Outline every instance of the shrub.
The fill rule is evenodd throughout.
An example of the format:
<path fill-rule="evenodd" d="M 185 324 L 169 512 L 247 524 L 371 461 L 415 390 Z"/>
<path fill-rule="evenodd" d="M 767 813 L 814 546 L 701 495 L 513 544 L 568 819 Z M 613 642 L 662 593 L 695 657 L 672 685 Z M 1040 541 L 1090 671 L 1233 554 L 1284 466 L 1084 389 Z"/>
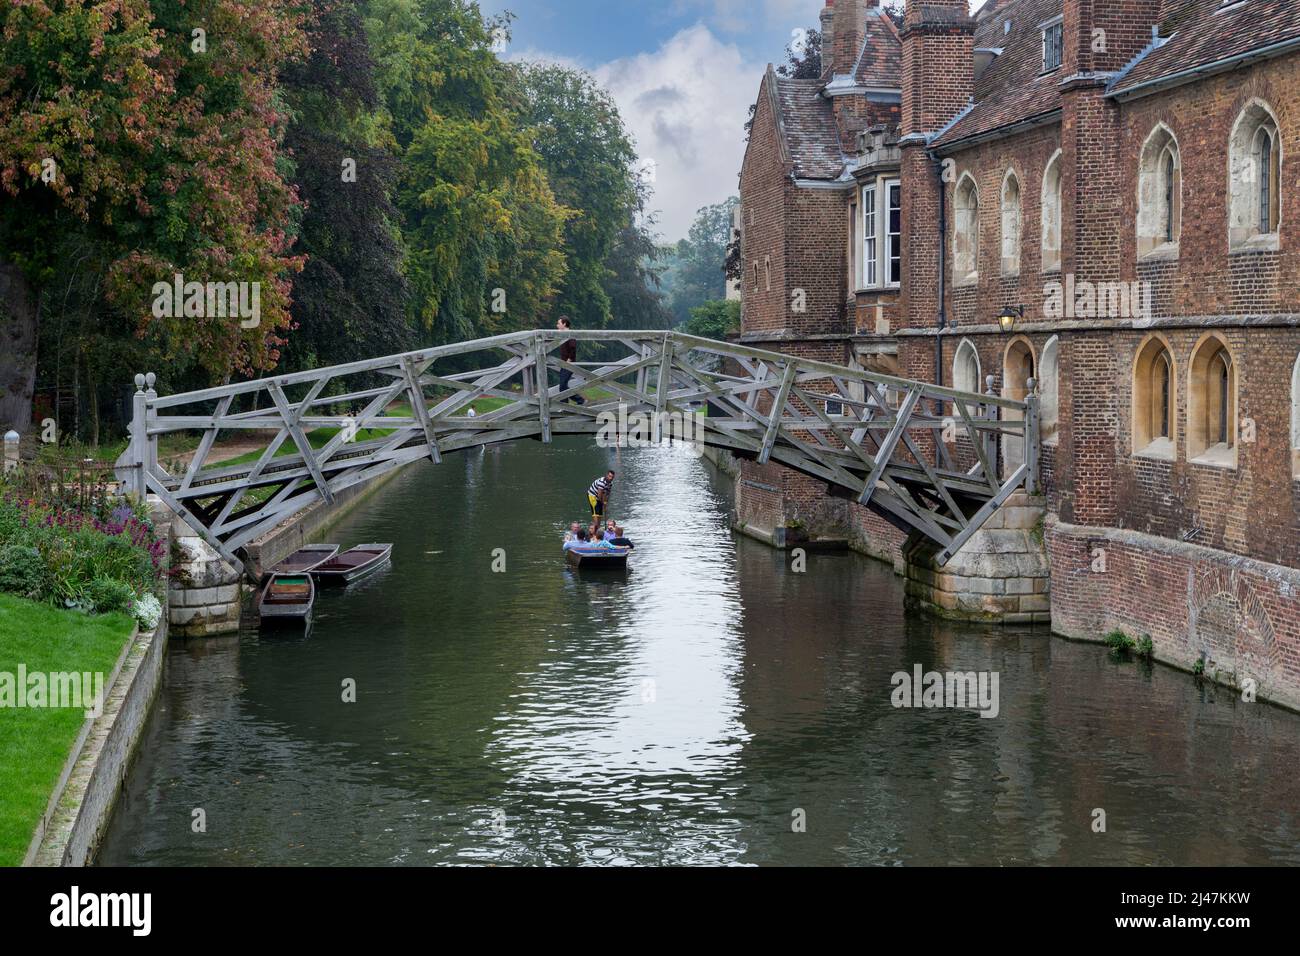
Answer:
<path fill-rule="evenodd" d="M 1114 651 L 1121 653 L 1125 653 L 1131 650 L 1135 647 L 1135 643 L 1134 639 L 1121 630 L 1114 630 L 1107 635 L 1104 642 Z"/>
<path fill-rule="evenodd" d="M 47 597 L 49 586 L 46 565 L 39 550 L 26 544 L 13 543 L 0 546 L 0 591 L 5 591 L 33 600 L 41 600 Z"/>
<path fill-rule="evenodd" d="M 135 591 L 129 584 L 112 578 L 98 577 L 90 581 L 83 591 L 84 598 L 94 613 L 105 613 L 130 610 L 135 602 Z"/>
<path fill-rule="evenodd" d="M 1138 643 L 1137 648 L 1138 656 L 1149 661 L 1154 658 L 1154 647 L 1152 638 L 1148 635 L 1144 635 Z"/>

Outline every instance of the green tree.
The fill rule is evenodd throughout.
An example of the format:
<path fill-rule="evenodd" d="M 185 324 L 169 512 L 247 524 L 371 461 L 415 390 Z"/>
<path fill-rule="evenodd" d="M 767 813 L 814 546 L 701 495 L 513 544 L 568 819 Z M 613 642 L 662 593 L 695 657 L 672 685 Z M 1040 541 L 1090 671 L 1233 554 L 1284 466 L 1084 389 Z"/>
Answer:
<path fill-rule="evenodd" d="M 285 140 L 293 160 L 293 182 L 305 206 L 298 246 L 307 261 L 294 286 L 293 333 L 285 350 L 284 365 L 290 368 L 309 368 L 406 350 L 414 339 L 406 314 L 408 287 L 402 268 L 404 254 L 399 227 L 400 216 L 390 197 L 398 176 L 397 159 L 381 146 L 375 120 L 379 105 L 374 63 L 359 10 L 346 0 L 313 0 L 313 18 L 308 33 L 311 55 L 285 72 L 283 87 L 294 118 Z"/>
<path fill-rule="evenodd" d="M 689 319 L 681 325 L 680 331 L 691 335 L 719 340 L 726 340 L 727 336 L 740 330 L 741 320 L 741 303 L 736 300 L 715 300 L 691 309 Z"/>
<path fill-rule="evenodd" d="M 471 338 L 482 332 L 526 327 L 539 321 L 564 277 L 563 230 L 569 211 L 554 199 L 529 131 L 518 123 L 511 103 L 513 76 L 493 52 L 493 31 L 506 28 L 505 20 L 486 21 L 475 3 L 464 0 L 372 0 L 366 7 L 366 25 L 376 63 L 387 145 L 402 163 L 394 197 L 404 220 L 407 277 L 411 285 L 411 312 L 425 341 L 444 342 Z"/>
<path fill-rule="evenodd" d="M 726 201 L 699 209 L 687 237 L 679 241 L 672 251 L 670 308 L 676 323 L 681 324 L 689 318 L 691 309 L 710 301 L 724 298 L 726 293 L 726 277 L 724 271 L 733 229 L 734 210 L 740 201 L 733 196 Z"/>
<path fill-rule="evenodd" d="M 525 101 L 523 120 L 530 126 L 557 200 L 574 211 L 565 228 L 565 249 L 569 268 L 555 300 L 555 311 L 568 315 L 579 328 L 603 328 L 611 322 L 610 259 L 621 241 L 636 241 L 625 233 L 640 202 L 633 166 L 636 153 L 613 98 L 588 73 L 554 65 L 532 64 L 517 67 Z M 619 250 L 621 266 L 628 261 L 626 248 Z"/>

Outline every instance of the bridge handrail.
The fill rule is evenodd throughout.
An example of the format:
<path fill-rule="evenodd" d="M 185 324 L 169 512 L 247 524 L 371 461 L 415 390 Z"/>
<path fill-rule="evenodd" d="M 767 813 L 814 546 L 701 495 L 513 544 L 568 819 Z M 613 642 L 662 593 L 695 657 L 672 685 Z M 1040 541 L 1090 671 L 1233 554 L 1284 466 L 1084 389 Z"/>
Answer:
<path fill-rule="evenodd" d="M 339 377 L 392 367 L 406 360 L 420 362 L 538 341 L 558 343 L 571 338 L 578 341 L 613 342 L 624 340 L 663 340 L 666 335 L 673 342 L 691 345 L 693 349 L 727 357 L 745 357 L 771 364 L 796 363 L 802 370 L 832 375 L 851 381 L 867 381 L 893 389 L 923 388 L 923 398 L 953 401 L 973 401 L 1024 412 L 1028 402 L 991 394 L 974 393 L 885 374 L 677 332 L 658 330 L 573 330 L 561 333 L 557 330 L 542 329 L 517 332 L 481 339 L 395 354 L 313 370 L 275 375 L 220 386 L 150 398 L 150 408 L 159 409 L 258 392 L 273 382 L 283 388 L 317 380 L 324 372 Z M 327 397 L 317 403 L 329 403 Z"/>

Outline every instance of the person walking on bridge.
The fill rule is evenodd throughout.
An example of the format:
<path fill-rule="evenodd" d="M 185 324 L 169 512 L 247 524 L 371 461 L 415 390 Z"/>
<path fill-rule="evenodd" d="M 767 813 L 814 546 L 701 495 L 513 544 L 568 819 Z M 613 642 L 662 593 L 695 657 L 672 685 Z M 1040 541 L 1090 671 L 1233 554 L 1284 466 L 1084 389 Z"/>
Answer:
<path fill-rule="evenodd" d="M 607 510 L 609 496 L 611 492 L 615 474 L 614 470 L 609 470 L 602 476 L 595 479 L 588 489 L 588 501 L 592 512 L 593 526 L 599 533 L 600 523 Z"/>
<path fill-rule="evenodd" d="M 570 338 L 563 342 L 558 353 L 561 361 L 572 364 L 577 361 L 577 340 Z M 559 387 L 561 393 L 567 390 L 573 373 L 567 369 L 562 369 L 559 373 Z M 557 331 L 566 332 L 571 331 L 571 322 L 567 316 L 560 316 L 557 322 Z M 580 395 L 575 395 L 569 399 L 580 405 L 585 404 L 585 399 Z"/>

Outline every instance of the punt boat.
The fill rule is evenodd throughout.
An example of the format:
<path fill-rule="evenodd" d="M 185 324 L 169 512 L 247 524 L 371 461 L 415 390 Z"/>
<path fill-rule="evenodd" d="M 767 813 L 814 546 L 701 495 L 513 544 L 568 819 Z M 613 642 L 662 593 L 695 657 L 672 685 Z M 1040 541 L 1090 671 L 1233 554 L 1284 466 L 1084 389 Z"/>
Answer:
<path fill-rule="evenodd" d="M 565 550 L 566 560 L 573 566 L 585 569 L 625 569 L 632 549 L 625 546 L 597 547 L 576 547 Z"/>
<path fill-rule="evenodd" d="M 311 574 L 322 586 L 333 586 L 351 584 L 379 570 L 390 561 L 393 544 L 363 544 L 352 548 L 331 558 L 312 569 Z"/>
<path fill-rule="evenodd" d="M 310 574 L 273 574 L 260 595 L 258 606 L 261 623 L 305 623 L 311 614 L 316 592 L 315 585 Z"/>
<path fill-rule="evenodd" d="M 308 573 L 321 564 L 337 555 L 340 549 L 338 544 L 312 544 L 299 549 L 271 569 L 269 574 L 290 574 L 299 575 Z"/>

